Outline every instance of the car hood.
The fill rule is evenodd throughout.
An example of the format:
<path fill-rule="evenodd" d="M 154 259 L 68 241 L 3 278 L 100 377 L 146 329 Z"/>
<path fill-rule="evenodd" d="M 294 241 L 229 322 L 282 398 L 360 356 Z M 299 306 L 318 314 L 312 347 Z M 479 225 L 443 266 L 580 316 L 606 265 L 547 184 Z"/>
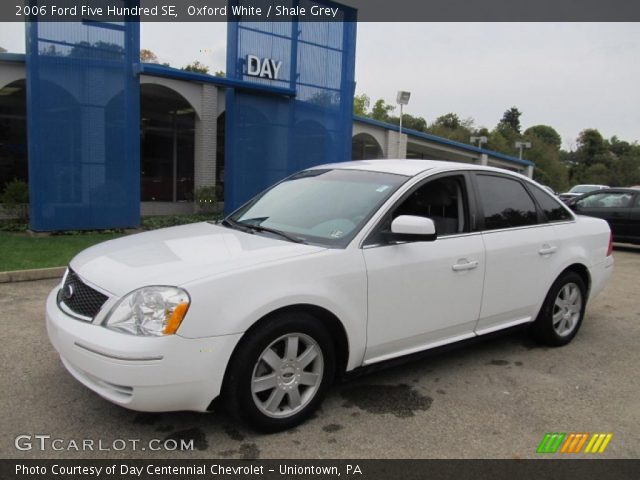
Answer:
<path fill-rule="evenodd" d="M 251 234 L 205 222 L 157 230 L 129 236 L 105 242 L 84 250 L 71 261 L 70 267 L 85 280 L 102 289 L 119 296 L 146 285 L 179 285 L 202 278 L 212 276 L 269 262 L 277 261 L 296 256 L 312 254 L 326 249 L 320 247 L 294 243 L 259 234 Z"/>

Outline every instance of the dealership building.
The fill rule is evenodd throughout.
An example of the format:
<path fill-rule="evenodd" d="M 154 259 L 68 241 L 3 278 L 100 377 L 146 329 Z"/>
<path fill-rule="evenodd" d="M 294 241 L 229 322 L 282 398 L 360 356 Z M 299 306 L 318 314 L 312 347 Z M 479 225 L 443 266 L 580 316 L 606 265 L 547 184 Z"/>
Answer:
<path fill-rule="evenodd" d="M 392 158 L 438 159 L 494 166 L 532 175 L 534 165 L 529 161 L 405 128 L 400 135 L 398 126 L 353 115 L 356 23 L 355 11 L 343 6 L 343 21 L 324 24 L 281 22 L 271 24 L 229 23 L 227 73 L 225 78 L 179 70 L 155 64 L 138 64 L 139 34 L 136 27 L 101 28 L 80 24 L 46 24 L 28 28 L 26 54 L 0 54 L 0 189 L 13 178 L 29 180 L 31 228 L 40 231 L 69 229 L 128 227 L 138 225 L 140 215 L 191 213 L 197 209 L 195 200 L 203 187 L 215 186 L 229 211 L 268 185 L 299 169 L 334 161 Z"/>

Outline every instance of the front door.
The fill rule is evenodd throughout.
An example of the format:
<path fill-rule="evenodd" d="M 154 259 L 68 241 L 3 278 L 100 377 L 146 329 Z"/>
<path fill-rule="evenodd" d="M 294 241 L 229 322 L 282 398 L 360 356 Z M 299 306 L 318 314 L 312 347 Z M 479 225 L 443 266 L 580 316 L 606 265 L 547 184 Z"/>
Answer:
<path fill-rule="evenodd" d="M 485 266 L 484 247 L 481 235 L 471 233 L 467 181 L 466 175 L 457 174 L 438 177 L 418 185 L 393 208 L 366 242 L 363 251 L 368 275 L 368 312 L 367 347 L 364 363 L 368 364 L 474 336 L 473 330 L 479 315 Z M 384 232 L 390 230 L 391 220 L 400 215 L 417 215 L 431 218 L 436 226 L 437 240 L 428 242 L 387 243 Z"/>

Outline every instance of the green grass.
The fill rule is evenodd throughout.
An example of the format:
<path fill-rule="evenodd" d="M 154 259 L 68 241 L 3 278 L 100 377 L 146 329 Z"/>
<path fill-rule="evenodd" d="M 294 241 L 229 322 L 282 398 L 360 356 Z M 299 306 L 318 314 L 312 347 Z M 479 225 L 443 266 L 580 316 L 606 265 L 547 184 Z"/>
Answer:
<path fill-rule="evenodd" d="M 126 235 L 120 230 L 82 232 L 78 231 L 69 231 L 47 236 L 37 237 L 29 236 L 26 232 L 27 224 L 12 220 L 0 220 L 0 272 L 17 270 L 66 266 L 72 257 L 81 251 L 95 244 Z M 189 215 L 174 215 L 145 217 L 141 218 L 141 230 L 150 230 L 220 218 L 221 213 L 202 213 Z"/>
<path fill-rule="evenodd" d="M 16 233 L 0 232 L 0 271 L 8 271 L 41 268 L 66 266 L 70 260 L 80 251 L 95 244 L 122 236 L 122 233 L 90 233 L 74 235 L 54 235 L 43 237 L 31 237 L 23 233 Z"/>

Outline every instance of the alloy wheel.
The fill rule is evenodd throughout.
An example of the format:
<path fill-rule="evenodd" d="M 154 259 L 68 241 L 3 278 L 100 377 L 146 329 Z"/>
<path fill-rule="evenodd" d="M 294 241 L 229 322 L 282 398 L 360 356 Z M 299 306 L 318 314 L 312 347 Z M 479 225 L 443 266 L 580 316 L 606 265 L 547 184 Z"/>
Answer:
<path fill-rule="evenodd" d="M 300 333 L 289 333 L 276 339 L 263 351 L 254 367 L 251 382 L 251 390 L 254 402 L 258 409 L 265 415 L 275 418 L 285 418 L 296 414 L 309 404 L 319 389 L 323 377 L 324 361 L 322 351 L 318 343 L 310 336 Z"/>
<path fill-rule="evenodd" d="M 554 330 L 559 336 L 564 337 L 570 335 L 576 327 L 581 316 L 583 299 L 581 291 L 578 285 L 574 283 L 567 283 L 561 288 L 556 297 L 553 309 L 553 326 Z"/>

